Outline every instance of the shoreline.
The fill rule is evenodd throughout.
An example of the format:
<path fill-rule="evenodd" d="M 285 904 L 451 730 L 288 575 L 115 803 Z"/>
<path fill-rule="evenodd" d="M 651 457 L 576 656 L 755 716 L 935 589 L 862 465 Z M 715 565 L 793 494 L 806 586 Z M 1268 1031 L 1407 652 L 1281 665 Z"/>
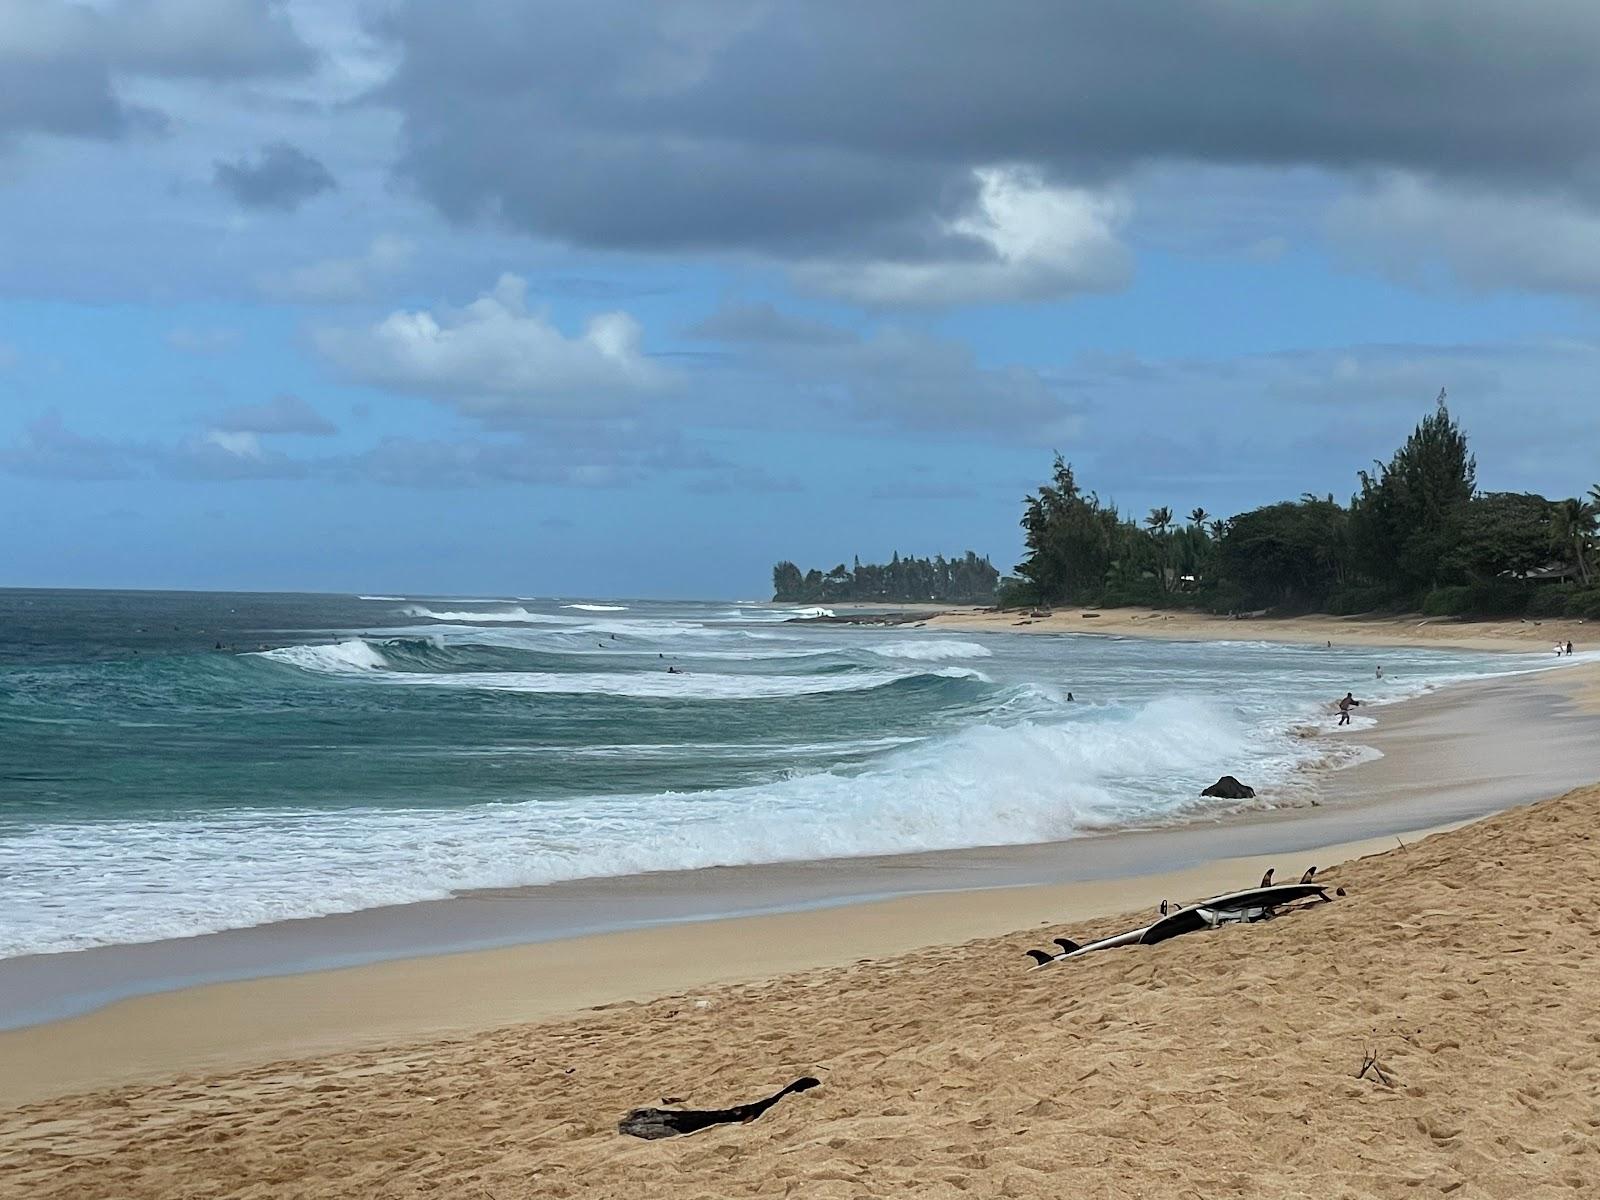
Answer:
<path fill-rule="evenodd" d="M 1150 909 L 1163 897 L 1188 899 L 1246 886 L 1270 866 L 1287 879 L 1314 865 L 1322 869 L 1394 849 L 1396 836 L 1386 835 L 1289 851 L 1213 858 L 1182 868 L 1067 882 L 913 894 L 850 904 L 847 926 L 814 909 L 727 917 L 476 950 L 466 950 L 190 986 L 120 1000 L 84 1014 L 0 1032 L 0 1108 L 189 1073 L 235 1069 L 284 1058 L 317 1055 L 440 1037 L 456 1037 L 598 1009 L 900 955 L 1036 927 Z M 1403 845 L 1462 826 L 1457 821 L 1407 833 Z"/>
<path fill-rule="evenodd" d="M 63 990 L 59 969 L 103 993 L 118 970 L 166 979 L 155 995 L 125 991 L 87 1013 L 0 1032 L 0 1105 L 184 1070 L 215 1069 L 287 1054 L 478 1030 L 681 990 L 835 964 L 1005 931 L 1068 912 L 1086 917 L 1121 911 L 1159 891 L 1185 896 L 1223 888 L 1267 854 L 1286 872 L 1287 856 L 1350 847 L 1475 818 L 1600 778 L 1600 739 L 1584 698 L 1595 689 L 1595 666 L 1464 683 L 1376 710 L 1378 725 L 1354 735 L 1385 756 L 1338 771 L 1339 802 L 1033 846 L 636 876 L 510 891 L 134 946 L 115 947 L 0 962 L 0 989 L 22 1005 Z M 691 904 L 663 925 L 530 939 L 528 921 L 558 898 L 574 911 L 609 903 L 662 915 L 663 903 Z M 400 939 L 373 956 L 384 960 L 306 967 L 308 951 L 319 945 L 350 955 L 352 931 L 374 937 L 385 932 Z M 196 950 L 201 946 L 230 948 L 254 969 L 211 982 L 197 977 Z M 471 943 L 445 919 L 446 912 L 506 931 L 508 943 Z M 778 913 L 725 915 L 756 898 L 769 905 L 788 888 L 791 903 Z M 180 962 L 189 976 L 172 987 Z M 847 923 L 831 910 L 849 904 Z"/>
<path fill-rule="evenodd" d="M 1180 870 L 1234 855 L 1257 856 L 1412 832 L 1482 816 L 1530 797 L 1519 782 L 1536 780 L 1546 794 L 1600 777 L 1600 761 L 1527 752 L 1532 739 L 1502 736 L 1508 709 L 1514 726 L 1567 727 L 1559 709 L 1600 691 L 1600 662 L 1472 680 L 1370 708 L 1377 725 L 1315 734 L 1331 751 L 1354 744 L 1378 751 L 1373 760 L 1306 768 L 1306 785 L 1266 806 L 1236 808 L 1164 823 L 1085 833 L 1060 841 L 687 869 L 458 892 L 449 897 L 276 922 L 197 935 L 0 960 L 0 1033 L 78 1017 L 133 998 L 210 985 L 362 966 L 777 913 L 819 913 L 908 896 L 972 893 L 1072 881 L 1110 881 Z M 1517 764 L 1511 776 L 1485 786 L 1501 761 Z M 1469 758 L 1473 742 L 1488 746 L 1488 764 Z M 1338 786 L 1338 800 L 1323 804 L 1316 795 Z M 1412 772 L 1429 783 L 1420 791 L 1408 788 Z M 1581 744 L 1589 729 L 1579 720 L 1573 732 Z"/>
<path fill-rule="evenodd" d="M 172 1200 L 176 1197 L 615 1197 L 980 1195 L 1083 1196 L 1302 1196 L 1310 1185 L 1331 1196 L 1590 1197 L 1598 1192 L 1600 961 L 1592 952 L 1600 921 L 1587 899 L 1600 875 L 1600 786 L 1592 786 L 1318 872 L 1337 898 L 1277 920 L 1107 951 L 1044 971 L 1028 971 L 1022 952 L 1061 932 L 1085 940 L 1149 920 L 1151 895 L 1120 916 L 1080 920 L 1052 909 L 1047 926 L 739 983 L 704 985 L 545 1020 L 331 1049 L 296 1042 L 292 1055 L 0 1109 L 0 1191 L 50 1200 Z M 617 1119 L 639 1104 L 711 1108 L 751 1100 L 803 1075 L 822 1084 L 748 1124 L 722 1125 L 663 1143 L 618 1136 Z M 292 1022 L 298 997 L 286 997 L 274 1020 Z M 494 989 L 516 980 L 489 976 L 466 981 Z"/>

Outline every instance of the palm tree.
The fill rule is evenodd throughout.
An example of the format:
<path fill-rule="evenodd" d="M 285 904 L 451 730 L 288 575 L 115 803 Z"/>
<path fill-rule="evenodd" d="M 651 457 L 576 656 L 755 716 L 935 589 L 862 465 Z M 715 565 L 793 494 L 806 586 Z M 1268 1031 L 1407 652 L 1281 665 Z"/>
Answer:
<path fill-rule="evenodd" d="M 1560 501 L 1554 508 L 1553 540 L 1558 550 L 1576 566 L 1580 578 L 1586 587 L 1591 581 L 1588 560 L 1590 541 L 1596 533 L 1597 517 L 1600 513 L 1600 505 L 1575 498 Z"/>
<path fill-rule="evenodd" d="M 1203 507 L 1197 506 L 1189 513 L 1189 519 L 1192 525 L 1203 527 L 1210 515 Z"/>
<path fill-rule="evenodd" d="M 1173 513 L 1168 505 L 1152 509 L 1145 521 L 1156 541 L 1158 549 L 1158 569 L 1157 573 L 1158 585 L 1162 592 L 1167 591 L 1168 556 L 1169 540 L 1167 535 L 1173 521 Z"/>

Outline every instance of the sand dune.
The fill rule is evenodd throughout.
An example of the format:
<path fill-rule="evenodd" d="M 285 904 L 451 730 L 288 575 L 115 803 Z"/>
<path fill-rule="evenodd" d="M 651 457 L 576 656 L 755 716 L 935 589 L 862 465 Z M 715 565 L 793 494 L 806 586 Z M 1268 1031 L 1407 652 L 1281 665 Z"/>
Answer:
<path fill-rule="evenodd" d="M 36 1197 L 687 1197 L 794 1196 L 1505 1197 L 1600 1194 L 1600 840 L 1600 788 L 1588 788 L 1333 870 L 1346 898 L 1266 925 L 1226 929 L 1029 973 L 1020 951 L 1054 933 L 1093 934 L 1123 926 L 1123 919 L 1045 930 L 586 1013 L 560 1022 L 129 1087 L 44 1102 L 0 1114 L 0 1194 Z M 824 1082 L 752 1123 L 649 1144 L 613 1132 L 625 1110 L 674 1096 L 700 1107 L 753 1099 L 804 1073 Z M 1355 1076 L 1373 1051 L 1391 1082 Z"/>

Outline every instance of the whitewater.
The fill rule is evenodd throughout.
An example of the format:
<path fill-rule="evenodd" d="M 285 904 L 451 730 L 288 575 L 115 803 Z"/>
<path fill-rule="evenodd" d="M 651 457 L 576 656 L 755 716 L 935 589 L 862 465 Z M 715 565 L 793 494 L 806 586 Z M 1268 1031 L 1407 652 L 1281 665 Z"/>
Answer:
<path fill-rule="evenodd" d="M 631 600 L 38 592 L 0 596 L 0 872 L 11 900 L 0 914 L 0 958 L 168 938 L 451 896 L 463 891 L 667 870 L 1050 842 L 1138 826 L 1225 819 L 1242 807 L 1197 796 L 1220 773 L 1238 774 L 1259 789 L 1253 808 L 1302 805 L 1317 797 L 1326 771 L 1366 754 L 1359 745 L 1304 736 L 1331 723 L 1330 701 L 1348 689 L 1382 704 L 1458 679 L 1531 668 L 1542 656 L 1122 640 L 1089 636 L 1024 637 L 819 623 L 827 608 Z"/>

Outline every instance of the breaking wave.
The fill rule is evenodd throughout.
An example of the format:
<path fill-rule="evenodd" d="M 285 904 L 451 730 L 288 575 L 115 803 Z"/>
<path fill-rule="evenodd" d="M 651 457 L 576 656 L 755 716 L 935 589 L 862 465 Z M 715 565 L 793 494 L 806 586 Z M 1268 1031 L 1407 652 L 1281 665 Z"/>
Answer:
<path fill-rule="evenodd" d="M 442 622 L 475 624 L 480 623 L 511 622 L 533 624 L 566 624 L 576 619 L 534 613 L 520 605 L 505 609 L 481 610 L 436 610 L 420 605 L 412 605 L 403 610 L 405 615 Z"/>
<path fill-rule="evenodd" d="M 257 657 L 314 671 L 337 673 L 359 672 L 363 673 L 390 668 L 391 664 L 378 649 L 362 639 L 353 639 L 332 644 L 316 645 L 295 645 L 255 653 L 251 657 Z"/>
<path fill-rule="evenodd" d="M 0 933 L 0 956 L 190 935 L 280 920 L 446 897 L 457 891 L 666 870 L 1032 843 L 1174 814 L 1191 796 L 1247 750 L 1248 730 L 1230 717 L 1181 697 L 1155 701 L 1113 722 L 970 727 L 947 737 L 891 748 L 860 771 L 826 770 L 754 785 L 697 791 L 582 797 L 438 810 L 240 813 L 200 820 L 120 821 L 85 824 L 66 840 L 45 829 L 24 833 L 9 843 L 18 890 L 67 897 L 66 905 L 36 908 Z M 1146 779 L 1160 776 L 1168 799 L 1153 806 Z"/>
<path fill-rule="evenodd" d="M 992 650 L 980 644 L 964 641 L 922 640 L 918 641 L 897 641 L 879 645 L 867 644 L 863 648 L 874 654 L 890 658 L 929 662 L 992 657 Z"/>

